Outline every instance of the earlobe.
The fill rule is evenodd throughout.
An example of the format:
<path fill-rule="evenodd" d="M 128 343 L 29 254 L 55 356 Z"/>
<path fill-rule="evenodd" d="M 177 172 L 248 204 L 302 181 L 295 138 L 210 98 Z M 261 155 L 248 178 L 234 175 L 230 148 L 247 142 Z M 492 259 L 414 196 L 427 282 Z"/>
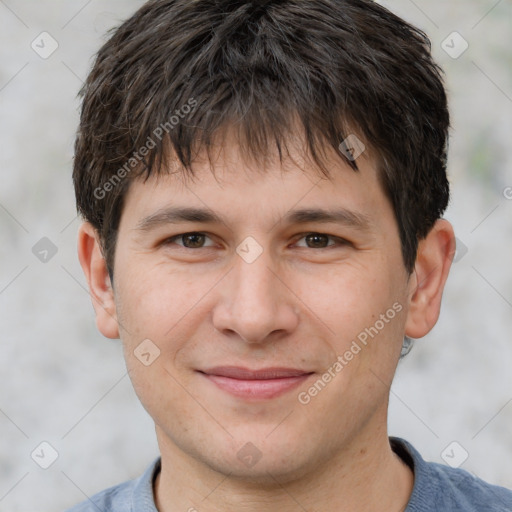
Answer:
<path fill-rule="evenodd" d="M 79 260 L 87 280 L 92 301 L 96 316 L 96 323 L 99 331 L 108 338 L 114 339 L 119 338 L 119 332 L 115 302 L 114 297 L 114 293 L 108 272 L 105 259 L 102 252 L 97 233 L 93 226 L 89 222 L 84 222 L 80 227 L 78 233 L 78 252 Z"/>
<path fill-rule="evenodd" d="M 439 317 L 442 295 L 455 252 L 455 240 L 453 228 L 447 220 L 441 218 L 435 224 L 425 239 L 419 242 L 415 268 L 410 280 L 409 295 L 409 308 L 405 328 L 405 334 L 412 338 L 420 338 L 426 335 L 435 325 Z"/>

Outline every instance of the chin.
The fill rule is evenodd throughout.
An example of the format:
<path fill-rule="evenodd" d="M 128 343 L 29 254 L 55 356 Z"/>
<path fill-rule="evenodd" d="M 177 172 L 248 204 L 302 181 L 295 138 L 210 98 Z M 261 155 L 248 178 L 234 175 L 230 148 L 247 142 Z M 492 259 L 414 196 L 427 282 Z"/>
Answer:
<path fill-rule="evenodd" d="M 266 489 L 279 488 L 283 485 L 297 480 L 307 475 L 311 470 L 311 465 L 304 461 L 299 461 L 287 455 L 277 453 L 273 455 L 263 455 L 258 462 L 251 466 L 240 461 L 237 455 L 228 457 L 222 460 L 215 460 L 205 461 L 211 469 L 241 483 L 258 486 L 260 490 L 263 485 Z"/>
<path fill-rule="evenodd" d="M 303 437 L 285 430 L 278 434 L 274 432 L 269 437 L 269 429 L 253 429 L 249 432 L 245 432 L 243 436 L 237 435 L 222 447 L 221 440 L 211 440 L 207 449 L 192 455 L 210 469 L 231 479 L 268 488 L 279 487 L 283 484 L 300 479 L 313 471 L 316 465 L 312 463 L 316 458 L 321 458 L 321 453 L 315 454 L 314 446 L 309 450 L 304 446 Z M 322 452 L 326 450 L 319 446 L 317 451 Z"/>

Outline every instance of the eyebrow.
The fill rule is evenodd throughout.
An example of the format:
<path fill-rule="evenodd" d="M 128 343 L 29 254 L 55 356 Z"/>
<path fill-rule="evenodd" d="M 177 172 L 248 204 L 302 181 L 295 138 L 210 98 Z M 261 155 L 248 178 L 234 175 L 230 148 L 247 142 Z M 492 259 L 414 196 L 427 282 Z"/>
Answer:
<path fill-rule="evenodd" d="M 168 208 L 162 209 L 142 219 L 137 225 L 136 230 L 145 232 L 167 224 L 173 224 L 183 222 L 216 223 L 222 223 L 222 219 L 212 211 L 205 209 L 189 207 L 170 207 Z"/>
<path fill-rule="evenodd" d="M 320 208 L 308 208 L 289 211 L 279 222 L 286 224 L 327 223 L 335 223 L 344 225 L 355 228 L 362 231 L 371 231 L 372 224 L 368 216 L 363 214 L 342 208 L 325 210 Z M 142 219 L 137 225 L 135 231 L 147 232 L 159 227 L 169 224 L 174 224 L 184 222 L 193 222 L 211 224 L 225 224 L 222 218 L 213 211 L 206 209 L 191 207 L 169 207 L 160 210 Z"/>
<path fill-rule="evenodd" d="M 318 223 L 336 223 L 359 229 L 362 231 L 370 231 L 372 224 L 368 216 L 363 214 L 342 208 L 332 210 L 328 210 L 318 208 L 291 210 L 283 219 L 283 223 L 296 224 L 301 224 L 317 222 Z"/>

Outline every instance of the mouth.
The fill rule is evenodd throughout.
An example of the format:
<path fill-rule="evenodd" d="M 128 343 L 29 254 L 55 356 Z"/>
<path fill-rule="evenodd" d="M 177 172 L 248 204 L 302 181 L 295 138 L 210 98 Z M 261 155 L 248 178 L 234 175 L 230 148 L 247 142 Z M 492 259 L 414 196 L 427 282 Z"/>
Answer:
<path fill-rule="evenodd" d="M 213 368 L 203 371 L 198 372 L 220 389 L 234 396 L 248 400 L 264 400 L 274 398 L 292 390 L 301 384 L 314 373 L 298 369 L 290 368 L 267 368 L 254 370 L 238 367 L 227 366 Z"/>

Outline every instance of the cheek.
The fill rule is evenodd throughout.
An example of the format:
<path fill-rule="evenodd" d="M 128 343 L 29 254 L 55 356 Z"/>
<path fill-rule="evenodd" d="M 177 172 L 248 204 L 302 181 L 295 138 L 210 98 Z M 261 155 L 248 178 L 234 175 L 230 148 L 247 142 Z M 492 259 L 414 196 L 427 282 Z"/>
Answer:
<path fill-rule="evenodd" d="M 150 266 L 145 263 L 143 272 L 136 272 L 135 266 L 118 281 L 122 283 L 116 294 L 116 301 L 125 356 L 128 369 L 134 372 L 134 378 L 142 383 L 149 377 L 168 380 L 170 375 L 164 373 L 158 374 L 145 372 L 136 356 L 140 352 L 154 354 L 158 356 L 157 363 L 164 366 L 172 373 L 176 370 L 181 372 L 184 366 L 190 366 L 191 354 L 200 350 L 202 355 L 212 345 L 208 344 L 199 349 L 196 345 L 212 334 L 206 323 L 211 313 L 211 300 L 217 282 L 219 286 L 222 275 L 215 272 L 203 273 L 171 269 L 165 264 Z M 149 346 L 147 351 L 144 342 Z"/>
<path fill-rule="evenodd" d="M 369 368 L 380 368 L 386 373 L 394 367 L 400 350 L 405 320 L 406 304 L 405 286 L 395 278 L 398 272 L 392 273 L 387 262 L 383 262 L 379 265 L 373 265 L 366 268 L 345 266 L 331 273 L 328 280 L 317 280 L 317 285 L 313 288 L 311 280 L 303 281 L 303 299 L 309 308 L 316 313 L 324 325 L 328 326 L 328 339 L 335 357 L 342 355 L 347 362 L 347 376 L 355 371 L 367 372 Z"/>
<path fill-rule="evenodd" d="M 343 263 L 336 267 L 331 266 L 327 274 L 321 267 L 317 272 L 307 274 L 296 272 L 291 282 L 295 282 L 293 289 L 302 304 L 302 309 L 323 322 L 329 329 L 332 335 L 354 335 L 393 303 L 391 291 L 391 284 L 386 277 L 386 273 L 369 265 L 364 266 L 350 263 Z"/>
<path fill-rule="evenodd" d="M 213 280 L 206 275 L 202 276 L 195 273 L 180 271 L 170 268 L 166 268 L 164 264 L 149 265 L 146 263 L 138 265 L 135 260 L 131 268 L 127 268 L 124 276 L 120 276 L 121 285 L 116 295 L 118 307 L 118 317 L 123 323 L 130 335 L 135 334 L 157 339 L 161 339 L 179 325 L 186 325 L 188 315 L 207 293 L 212 286 Z"/>
<path fill-rule="evenodd" d="M 159 414 L 166 415 L 160 410 L 165 403 L 164 411 L 177 407 L 183 409 L 187 408 L 187 397 L 183 390 L 183 386 L 187 387 L 187 375 L 182 374 L 176 364 L 179 354 L 186 346 L 189 351 L 190 340 L 197 328 L 197 316 L 206 314 L 201 308 L 201 299 L 211 287 L 210 279 L 194 277 L 185 273 L 167 270 L 164 265 L 137 264 L 137 260 L 133 257 L 130 268 L 124 267 L 118 274 L 118 288 L 116 294 L 116 302 L 126 365 L 135 391 L 143 405 L 152 417 L 158 420 Z M 185 414 L 186 410 L 181 410 L 180 414 Z"/>

